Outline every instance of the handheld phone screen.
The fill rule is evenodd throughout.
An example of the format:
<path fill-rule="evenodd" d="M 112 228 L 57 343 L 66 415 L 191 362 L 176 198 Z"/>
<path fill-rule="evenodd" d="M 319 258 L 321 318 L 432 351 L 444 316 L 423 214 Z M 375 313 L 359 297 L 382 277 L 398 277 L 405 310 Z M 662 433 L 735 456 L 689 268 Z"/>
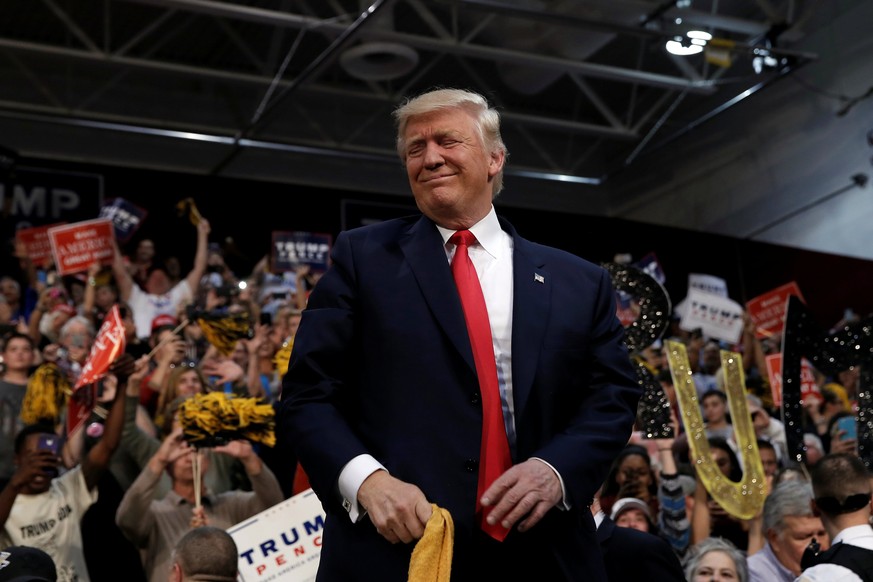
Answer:
<path fill-rule="evenodd" d="M 38 449 L 43 450 L 48 450 L 57 455 L 59 451 L 59 439 L 56 435 L 44 434 L 40 434 L 38 442 Z"/>
<path fill-rule="evenodd" d="M 838 419 L 834 425 L 834 436 L 838 436 L 840 431 L 844 431 L 844 435 L 837 437 L 841 440 L 857 440 L 857 424 L 855 418 L 852 416 L 845 416 Z"/>

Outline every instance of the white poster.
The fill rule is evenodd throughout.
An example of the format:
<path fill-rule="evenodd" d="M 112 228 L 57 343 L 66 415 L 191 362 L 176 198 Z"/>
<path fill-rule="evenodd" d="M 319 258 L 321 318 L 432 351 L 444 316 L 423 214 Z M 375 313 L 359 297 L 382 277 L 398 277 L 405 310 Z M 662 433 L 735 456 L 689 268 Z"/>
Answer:
<path fill-rule="evenodd" d="M 688 279 L 688 288 L 689 296 L 692 289 L 728 298 L 727 282 L 723 279 L 712 275 L 696 273 L 690 273 Z M 685 316 L 685 312 L 687 308 L 689 297 L 686 297 L 674 306 L 673 313 L 677 315 L 681 318 Z"/>
<path fill-rule="evenodd" d="M 237 546 L 239 557 L 239 581 L 244 582 L 266 582 L 275 581 L 298 582 L 312 582 L 315 578 L 321 553 L 321 538 L 325 516 L 320 502 L 312 490 L 308 489 L 228 529 Z"/>
<path fill-rule="evenodd" d="M 686 331 L 693 331 L 699 327 L 705 337 L 728 342 L 733 344 L 739 341 L 743 328 L 743 307 L 730 299 L 722 296 L 690 288 L 686 299 L 687 305 L 680 322 L 680 328 Z"/>

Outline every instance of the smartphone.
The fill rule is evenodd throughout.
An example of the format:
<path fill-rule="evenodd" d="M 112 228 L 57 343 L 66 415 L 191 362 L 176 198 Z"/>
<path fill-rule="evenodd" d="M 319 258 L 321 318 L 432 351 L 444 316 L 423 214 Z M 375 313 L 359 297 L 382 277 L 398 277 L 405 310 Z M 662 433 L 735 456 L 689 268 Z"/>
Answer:
<path fill-rule="evenodd" d="M 45 434 L 39 434 L 39 437 L 37 448 L 40 450 L 49 450 L 55 455 L 59 455 L 59 438 L 57 435 Z"/>
<path fill-rule="evenodd" d="M 843 435 L 840 437 L 840 440 L 857 440 L 857 424 L 854 416 L 845 416 L 837 419 L 833 427 L 834 437 L 838 436 L 840 431 L 845 431 Z"/>
<path fill-rule="evenodd" d="M 268 312 L 261 312 L 260 315 L 260 324 L 263 325 L 272 325 L 272 314 Z"/>

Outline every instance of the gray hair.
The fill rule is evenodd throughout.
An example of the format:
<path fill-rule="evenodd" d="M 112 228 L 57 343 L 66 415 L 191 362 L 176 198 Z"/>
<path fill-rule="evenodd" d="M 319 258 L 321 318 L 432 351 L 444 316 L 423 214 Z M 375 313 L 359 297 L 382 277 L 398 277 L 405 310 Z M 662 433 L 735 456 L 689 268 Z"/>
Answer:
<path fill-rule="evenodd" d="M 59 337 L 62 341 L 74 326 L 83 326 L 86 332 L 93 338 L 94 338 L 96 332 L 93 324 L 90 319 L 82 315 L 75 315 L 68 320 L 61 328 L 59 333 Z"/>
<path fill-rule="evenodd" d="M 406 145 L 404 135 L 407 124 L 412 117 L 423 115 L 439 110 L 453 109 L 457 108 L 465 110 L 473 116 L 482 145 L 488 153 L 502 152 L 508 158 L 508 151 L 502 139 L 500 131 L 500 116 L 496 109 L 492 108 L 483 96 L 468 90 L 446 88 L 434 90 L 406 100 L 393 113 L 397 129 L 396 145 L 399 156 L 405 162 Z M 503 169 L 493 178 L 492 197 L 496 197 L 503 187 Z"/>
<path fill-rule="evenodd" d="M 690 548 L 688 554 L 685 559 L 685 574 L 686 580 L 692 580 L 702 560 L 708 553 L 715 552 L 721 552 L 727 555 L 733 562 L 738 576 L 739 582 L 748 582 L 749 578 L 748 567 L 745 554 L 740 550 L 731 542 L 725 539 L 717 537 L 709 537 L 701 541 Z"/>
<path fill-rule="evenodd" d="M 764 532 L 772 530 L 781 535 L 785 527 L 785 517 L 814 517 L 810 503 L 813 498 L 812 486 L 807 481 L 790 480 L 779 483 L 768 496 L 765 502 L 763 512 L 763 528 Z"/>

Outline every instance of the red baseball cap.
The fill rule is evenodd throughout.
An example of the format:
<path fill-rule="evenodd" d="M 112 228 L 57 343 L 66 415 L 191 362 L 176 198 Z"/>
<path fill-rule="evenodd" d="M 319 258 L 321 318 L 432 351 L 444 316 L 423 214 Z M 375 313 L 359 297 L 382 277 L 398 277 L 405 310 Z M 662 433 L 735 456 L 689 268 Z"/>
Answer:
<path fill-rule="evenodd" d="M 164 326 L 170 326 L 174 327 L 178 325 L 178 321 L 177 318 L 169 314 L 160 314 L 152 320 L 151 329 L 153 333 L 157 328 Z"/>
<path fill-rule="evenodd" d="M 60 311 L 65 313 L 72 317 L 76 315 L 76 311 L 74 307 L 66 303 L 59 303 L 52 307 L 51 312 L 56 312 Z"/>

